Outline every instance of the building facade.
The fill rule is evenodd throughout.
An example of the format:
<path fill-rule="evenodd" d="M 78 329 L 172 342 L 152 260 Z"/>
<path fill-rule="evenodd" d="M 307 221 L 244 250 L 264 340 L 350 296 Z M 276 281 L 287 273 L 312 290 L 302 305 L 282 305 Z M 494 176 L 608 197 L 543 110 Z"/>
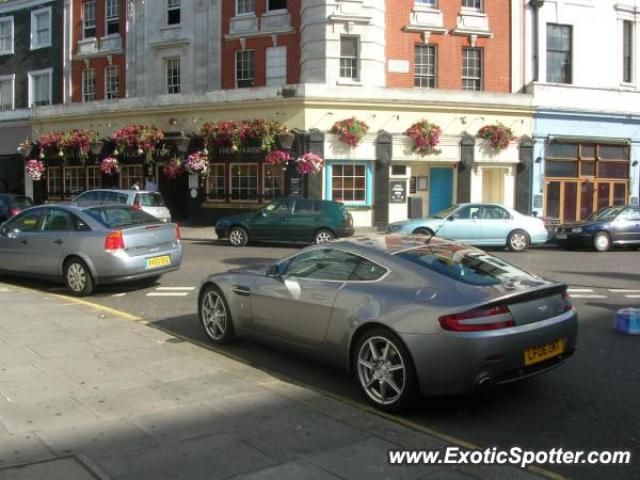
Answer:
<path fill-rule="evenodd" d="M 32 137 L 32 130 L 30 120 L 30 110 L 63 103 L 63 25 L 64 7 L 63 0 L 12 0 L 0 4 L 0 111 L 0 190 L 24 192 L 25 188 L 33 195 L 25 183 L 23 158 L 15 153 L 19 142 Z"/>
<path fill-rule="evenodd" d="M 633 0 L 611 1 L 550 1 L 528 2 L 526 14 L 528 28 L 527 57 L 532 60 L 525 64 L 525 89 L 531 93 L 536 110 L 534 130 L 532 189 L 530 203 L 532 211 L 555 222 L 581 220 L 599 208 L 611 205 L 638 204 L 640 179 L 640 111 L 640 36 L 640 2 Z"/>

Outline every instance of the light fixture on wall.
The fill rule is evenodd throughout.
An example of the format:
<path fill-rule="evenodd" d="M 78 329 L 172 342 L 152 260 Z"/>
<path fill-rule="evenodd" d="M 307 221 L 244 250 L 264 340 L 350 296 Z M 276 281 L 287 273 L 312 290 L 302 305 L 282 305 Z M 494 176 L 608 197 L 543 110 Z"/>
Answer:
<path fill-rule="evenodd" d="M 295 137 L 295 135 L 291 132 L 287 130 L 286 131 L 280 132 L 276 135 L 281 146 L 285 151 L 289 151 L 292 148 Z"/>
<path fill-rule="evenodd" d="M 538 157 L 535 159 L 535 163 L 540 164 L 542 161 L 542 157 L 538 156 L 540 157 Z"/>

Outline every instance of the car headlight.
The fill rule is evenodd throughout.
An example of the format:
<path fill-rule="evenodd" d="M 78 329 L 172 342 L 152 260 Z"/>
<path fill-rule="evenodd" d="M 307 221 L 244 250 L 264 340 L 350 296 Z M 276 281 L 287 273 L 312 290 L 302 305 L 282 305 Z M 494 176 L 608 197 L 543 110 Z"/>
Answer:
<path fill-rule="evenodd" d="M 572 228 L 571 231 L 573 233 L 582 233 L 583 229 L 580 227 L 574 227 L 576 228 Z"/>
<path fill-rule="evenodd" d="M 400 225 L 394 224 L 390 224 L 392 225 L 388 225 L 386 229 L 386 233 L 392 233 L 396 232 L 400 230 L 402 226 Z"/>

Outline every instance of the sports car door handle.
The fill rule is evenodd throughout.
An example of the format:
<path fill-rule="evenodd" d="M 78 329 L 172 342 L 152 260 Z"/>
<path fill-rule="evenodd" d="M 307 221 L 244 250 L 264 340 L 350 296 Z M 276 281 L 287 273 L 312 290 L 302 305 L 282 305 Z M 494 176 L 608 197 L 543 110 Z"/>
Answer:
<path fill-rule="evenodd" d="M 317 294 L 313 293 L 315 294 L 311 294 L 311 298 L 312 298 L 316 300 L 321 300 L 321 301 L 326 299 L 327 298 L 323 295 Z"/>
<path fill-rule="evenodd" d="M 58 245 L 61 245 L 63 242 L 63 240 L 59 239 L 56 240 L 52 242 L 56 244 Z"/>
<path fill-rule="evenodd" d="M 232 290 L 235 293 L 242 296 L 250 296 L 250 288 L 245 286 L 237 285 L 233 285 Z"/>

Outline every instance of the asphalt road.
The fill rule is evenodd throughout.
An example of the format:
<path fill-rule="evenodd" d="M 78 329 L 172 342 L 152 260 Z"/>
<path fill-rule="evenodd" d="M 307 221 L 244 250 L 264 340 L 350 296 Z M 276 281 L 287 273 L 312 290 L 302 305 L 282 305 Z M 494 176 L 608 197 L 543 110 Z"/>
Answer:
<path fill-rule="evenodd" d="M 617 334 L 612 328 L 615 311 L 626 306 L 640 306 L 640 252 L 628 250 L 600 253 L 588 251 L 563 251 L 552 248 L 539 248 L 520 255 L 496 250 L 492 252 L 534 273 L 566 282 L 570 285 L 580 320 L 579 351 L 566 365 L 532 380 L 498 388 L 482 394 L 449 398 L 425 398 L 422 403 L 403 417 L 427 427 L 483 447 L 493 446 L 544 449 L 555 447 L 584 451 L 612 449 L 632 450 L 634 457 L 632 466 L 599 467 L 591 466 L 555 466 L 548 469 L 573 478 L 592 479 L 640 478 L 640 337 Z M 163 277 L 158 284 L 147 288 L 138 285 L 102 288 L 90 300 L 143 317 L 168 330 L 207 343 L 195 314 L 198 284 L 207 274 L 245 265 L 270 261 L 295 251 L 295 246 L 251 246 L 237 249 L 216 241 L 186 241 L 182 270 Z M 358 391 L 348 376 L 298 357 L 248 342 L 221 349 L 245 362 L 298 382 L 364 403 Z M 30 286 L 45 289 L 56 288 L 49 284 L 29 282 Z"/>

